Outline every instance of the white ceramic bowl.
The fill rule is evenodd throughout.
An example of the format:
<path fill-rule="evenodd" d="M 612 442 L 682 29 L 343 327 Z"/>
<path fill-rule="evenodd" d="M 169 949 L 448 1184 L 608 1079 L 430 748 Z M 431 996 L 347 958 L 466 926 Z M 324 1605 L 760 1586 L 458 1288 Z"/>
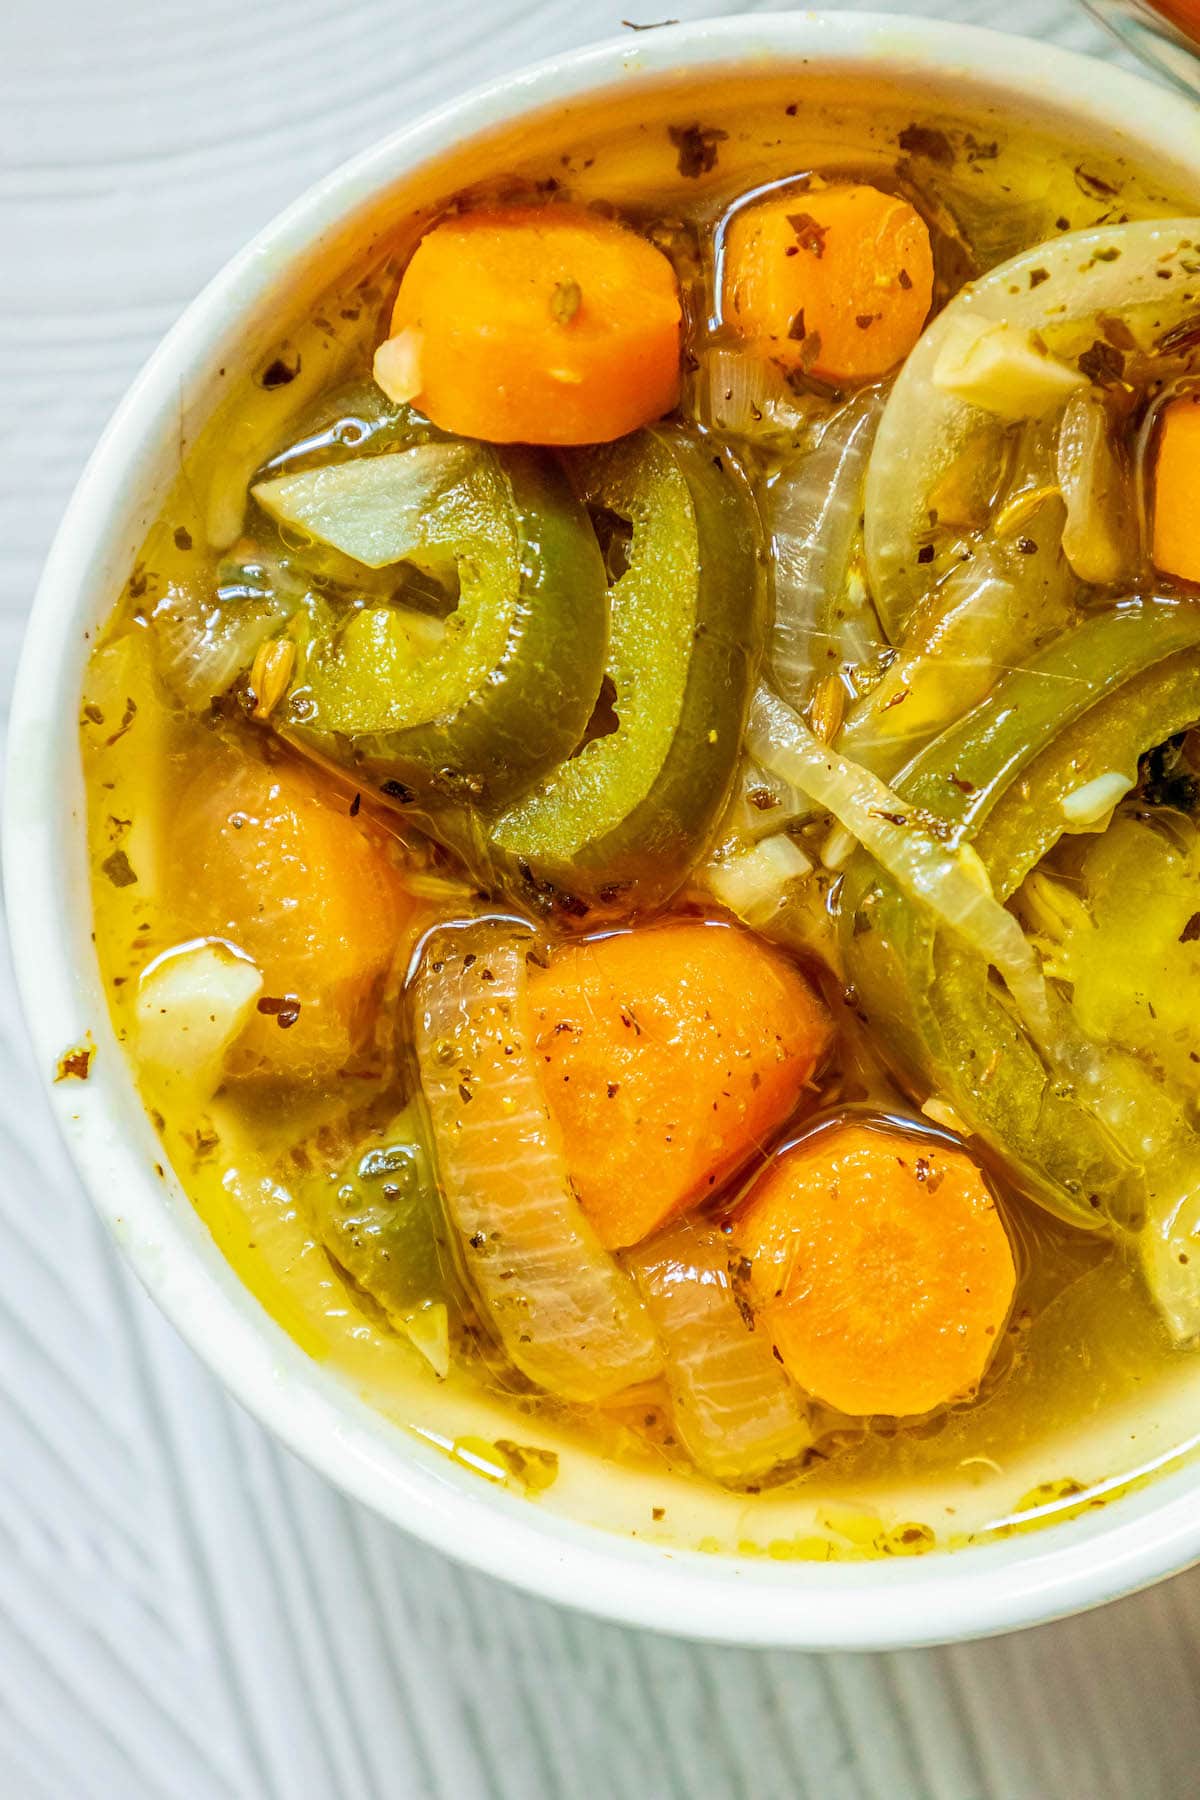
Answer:
<path fill-rule="evenodd" d="M 1181 1467 L 1098 1512 L 975 1549 L 894 1562 L 812 1565 L 671 1552 L 560 1519 L 484 1483 L 384 1421 L 303 1353 L 237 1281 L 177 1184 L 154 1173 L 160 1150 L 111 1030 L 91 943 L 82 786 L 75 727 L 88 638 L 108 615 L 187 438 L 213 407 L 221 370 L 244 360 L 244 345 L 295 298 L 294 284 L 319 248 L 332 268 L 341 245 L 388 191 L 469 138 L 542 108 L 559 108 L 627 84 L 724 69 L 876 71 L 970 103 L 1008 103 L 1018 114 L 1118 140 L 1200 192 L 1200 115 L 1189 102 L 1114 69 L 1022 40 L 938 22 L 879 16 L 796 14 L 720 20 L 641 34 L 560 58 L 472 93 L 400 131 L 318 184 L 235 258 L 186 312 L 134 384 L 93 455 L 55 540 L 33 610 L 13 701 L 4 846 L 8 920 L 35 1052 L 63 1132 L 95 1205 L 161 1309 L 241 1402 L 295 1451 L 351 1494 L 444 1552 L 542 1595 L 618 1620 L 722 1641 L 815 1648 L 888 1647 L 969 1638 L 1059 1616 L 1133 1590 L 1200 1559 L 1200 1466 Z M 90 1081 L 50 1085 L 57 1058 L 90 1031 L 97 1047 Z"/>

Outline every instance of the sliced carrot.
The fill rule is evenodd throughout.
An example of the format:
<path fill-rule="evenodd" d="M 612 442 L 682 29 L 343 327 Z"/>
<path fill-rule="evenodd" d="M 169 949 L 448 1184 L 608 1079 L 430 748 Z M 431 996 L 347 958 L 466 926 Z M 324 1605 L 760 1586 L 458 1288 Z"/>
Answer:
<path fill-rule="evenodd" d="M 829 1043 L 830 1023 L 817 994 L 791 965 L 744 931 L 696 921 L 650 927 L 564 948 L 545 971 L 531 971 L 530 1006 L 547 1098 L 563 1134 L 569 1169 L 582 1206 L 607 1248 L 632 1245 L 718 1188 L 794 1110 Z"/>
<path fill-rule="evenodd" d="M 902 361 L 920 336 L 932 299 L 933 258 L 927 226 L 909 202 L 866 185 L 838 185 L 774 198 L 735 213 L 727 234 L 724 264 L 724 309 L 727 322 L 743 337 L 765 341 L 776 359 L 834 381 L 863 381 L 882 375 Z"/>
<path fill-rule="evenodd" d="M 1184 395 L 1170 402 L 1163 410 L 1154 473 L 1153 518 L 1153 559 L 1156 569 L 1185 581 L 1200 583 L 1200 393 Z"/>
<path fill-rule="evenodd" d="M 370 1035 L 379 991 L 415 912 L 379 831 L 348 812 L 348 799 L 303 765 L 229 758 L 215 769 L 208 763 L 182 795 L 172 824 L 170 901 L 181 936 L 224 937 L 253 959 L 265 979 L 257 1010 L 230 1054 L 227 1066 L 231 1074 L 300 1077 L 332 1074 L 365 1046 Z"/>
<path fill-rule="evenodd" d="M 411 399 L 443 429 L 490 441 L 572 445 L 613 440 L 671 411 L 679 394 L 681 305 L 674 267 L 663 253 L 628 227 L 583 209 L 557 206 L 508 208 L 470 213 L 441 222 L 421 240 L 403 276 L 391 320 L 391 339 L 377 357 L 377 377 L 390 392 L 388 367 L 399 370 L 408 392 L 393 392 L 394 399 Z"/>
<path fill-rule="evenodd" d="M 881 1128 L 852 1123 L 815 1133 L 778 1157 L 752 1189 L 737 1227 L 737 1239 L 749 1263 L 750 1300 L 789 1374 L 807 1393 L 851 1415 L 916 1416 L 972 1392 L 983 1374 L 1007 1317 L 1016 1283 L 1012 1251 L 995 1202 L 976 1165 L 965 1153 Z"/>

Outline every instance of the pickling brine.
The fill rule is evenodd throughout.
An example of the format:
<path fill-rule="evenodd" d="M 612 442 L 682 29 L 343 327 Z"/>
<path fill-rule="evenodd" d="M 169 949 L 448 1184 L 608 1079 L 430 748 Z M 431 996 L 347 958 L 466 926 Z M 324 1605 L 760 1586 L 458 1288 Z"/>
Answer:
<path fill-rule="evenodd" d="M 1099 1502 L 1189 1451 L 1200 1359 L 1200 205 L 1107 154 L 908 98 L 766 77 L 712 90 L 667 89 L 465 151 L 390 212 L 319 294 L 255 347 L 185 460 L 89 662 L 81 713 L 98 949 L 115 1023 L 172 1166 L 238 1274 L 286 1329 L 399 1427 L 540 1505 L 682 1546 L 818 1559 L 948 1549 Z"/>

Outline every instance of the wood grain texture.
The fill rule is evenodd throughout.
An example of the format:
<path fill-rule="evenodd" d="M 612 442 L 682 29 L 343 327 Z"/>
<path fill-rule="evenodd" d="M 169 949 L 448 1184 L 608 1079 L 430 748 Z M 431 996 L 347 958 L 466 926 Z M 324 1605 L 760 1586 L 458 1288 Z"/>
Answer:
<path fill-rule="evenodd" d="M 450 1565 L 345 1500 L 282 1451 L 232 1405 L 127 1277 L 87 1207 L 51 1131 L 27 1061 L 7 965 L 0 979 L 0 1788 L 4 1800 L 517 1800 L 746 1800 L 788 1795 L 827 1800 L 1024 1800 L 1051 1794 L 1110 1800 L 1180 1800 L 1196 1791 L 1200 1744 L 1200 1574 L 1094 1616 L 986 1646 L 855 1658 L 726 1651 L 633 1633 L 546 1606 Z M 55 521 L 109 411 L 163 331 L 210 273 L 306 182 L 403 119 L 477 80 L 618 28 L 618 6 L 577 1 L 258 0 L 1 0 L 0 54 L 0 689 L 6 697 L 24 613 Z M 1106 40 L 1064 0 L 1013 0 L 1004 7 L 943 2 L 941 9 L 1108 54 Z M 665 0 L 665 10 L 690 19 L 727 8 Z"/>

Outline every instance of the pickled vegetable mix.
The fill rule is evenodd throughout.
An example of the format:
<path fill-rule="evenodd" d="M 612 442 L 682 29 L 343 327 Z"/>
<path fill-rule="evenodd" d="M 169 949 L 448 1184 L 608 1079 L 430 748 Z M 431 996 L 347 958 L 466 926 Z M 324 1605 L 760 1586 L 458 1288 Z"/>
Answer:
<path fill-rule="evenodd" d="M 193 443 L 91 654 L 80 708 L 97 944 L 114 1022 L 173 1170 L 238 1274 L 303 1348 L 454 1467 L 551 1508 L 680 1547 L 818 1560 L 952 1549 L 1109 1498 L 1191 1451 L 1200 1371 L 1200 202 L 1118 152 L 919 101 L 764 73 L 718 89 L 665 89 L 526 127 L 383 208 L 341 270 L 310 270 L 289 313 L 230 363 L 219 404 Z"/>

